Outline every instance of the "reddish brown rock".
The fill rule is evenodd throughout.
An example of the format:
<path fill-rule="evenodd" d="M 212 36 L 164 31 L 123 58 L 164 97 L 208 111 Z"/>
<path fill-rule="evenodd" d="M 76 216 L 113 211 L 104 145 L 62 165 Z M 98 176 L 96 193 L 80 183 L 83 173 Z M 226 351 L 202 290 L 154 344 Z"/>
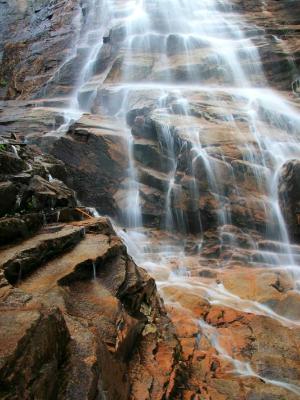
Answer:
<path fill-rule="evenodd" d="M 157 293 L 154 281 L 145 271 L 137 267 L 127 254 L 125 247 L 105 218 L 91 219 L 69 225 L 56 225 L 47 227 L 36 236 L 16 246 L 10 247 L 2 251 L 2 279 L 0 293 L 1 302 L 0 317 L 6 327 L 6 335 L 0 350 L 4 361 L 2 373 L 3 391 L 7 399 L 13 398 L 15 392 L 24 399 L 33 395 L 51 399 L 93 398 L 105 394 L 107 399 L 160 399 L 173 391 L 180 368 L 177 357 L 181 350 L 171 323 L 165 312 L 162 302 Z M 16 261 L 24 273 L 15 278 L 14 272 Z M 43 383 L 52 381 L 46 396 Z M 26 378 L 17 382 L 16 377 L 25 374 Z M 39 354 L 31 349 L 36 344 Z M 6 279 L 13 284 L 18 287 L 11 287 Z M 3 343 L 13 343 L 9 347 Z"/>

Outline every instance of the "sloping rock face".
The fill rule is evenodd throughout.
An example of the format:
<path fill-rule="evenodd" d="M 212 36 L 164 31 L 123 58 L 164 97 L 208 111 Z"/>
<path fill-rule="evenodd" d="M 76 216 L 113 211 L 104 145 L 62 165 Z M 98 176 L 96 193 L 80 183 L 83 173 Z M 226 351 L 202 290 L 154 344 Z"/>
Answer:
<path fill-rule="evenodd" d="M 0 6 L 1 42 L 1 62 L 0 66 L 1 96 L 6 99 L 25 98 L 37 92 L 48 80 L 52 79 L 57 69 L 72 53 L 72 45 L 78 32 L 78 23 L 83 14 L 79 1 L 59 1 L 55 0 L 49 1 L 13 0 L 15 1 L 2 1 Z"/>
<path fill-rule="evenodd" d="M 1 31 L 2 37 L 1 89 L 3 97 L 8 99 L 27 98 L 43 89 L 41 93 L 66 95 L 70 92 L 81 70 L 87 48 L 82 47 L 77 54 L 72 54 L 72 48 L 89 12 L 89 2 L 76 0 L 68 1 L 29 1 L 16 0 L 1 2 Z M 250 27 L 247 36 L 251 36 L 258 47 L 266 74 L 271 83 L 285 90 L 298 90 L 299 48 L 299 5 L 297 1 L 280 1 L 270 0 L 264 3 L 255 1 L 247 3 L 236 0 L 231 2 L 231 10 L 240 13 L 256 30 Z M 107 75 L 107 82 L 117 81 L 122 75 L 120 68 L 126 69 L 127 79 L 136 81 L 151 75 L 155 79 L 166 78 L 170 71 L 158 70 L 154 59 L 148 56 L 138 57 L 130 62 L 136 66 L 130 77 L 123 57 L 118 54 L 120 40 L 124 38 L 126 29 L 120 25 L 112 31 L 99 55 L 99 61 L 94 72 L 102 73 L 115 58 L 113 67 Z M 179 80 L 184 80 L 187 75 L 180 53 L 184 45 L 179 37 L 174 34 L 168 37 L 167 45 L 168 55 L 173 58 L 171 76 Z M 195 58 L 202 58 L 201 63 L 195 63 L 194 68 L 195 75 L 200 74 L 210 80 L 221 78 L 220 72 L 215 67 L 206 65 L 207 55 L 205 51 L 205 43 L 194 43 L 196 49 Z M 164 51 L 163 44 L 155 46 L 154 41 L 148 45 L 158 53 Z"/>
<path fill-rule="evenodd" d="M 92 207 L 97 207 L 100 212 L 114 217 L 118 216 L 119 211 L 114 197 L 117 191 L 125 182 L 128 177 L 128 165 L 129 161 L 127 140 L 123 129 L 118 126 L 117 122 L 109 118 L 100 118 L 96 116 L 88 115 L 83 115 L 75 124 L 71 126 L 67 134 L 57 140 L 50 138 L 37 138 L 36 142 L 46 151 L 64 162 L 68 169 L 68 171 L 66 183 L 76 191 L 78 198 L 85 206 Z"/>
<path fill-rule="evenodd" d="M 0 397 L 4 399 L 130 399 L 160 399 L 176 388 L 175 378 L 182 369 L 180 362 L 181 347 L 176 337 L 173 326 L 157 293 L 155 281 L 128 256 L 126 248 L 106 218 L 93 218 L 86 209 L 76 207 L 74 193 L 58 180 L 47 181 L 42 176 L 50 171 L 59 175 L 64 172 L 64 165 L 52 157 L 42 155 L 29 146 L 6 140 L 1 147 L 1 160 L 6 156 L 5 170 L 1 177 L 2 200 L 7 197 L 8 205 L 0 210 L 7 213 L 0 220 L 1 231 L 0 304 L 1 335 L 0 346 Z M 36 213 L 28 213 L 27 191 L 30 195 L 30 205 L 36 209 Z M 8 193 L 22 198 L 17 204 L 8 197 Z M 10 186 L 15 184 L 13 193 Z"/>
<path fill-rule="evenodd" d="M 18 398 L 65 399 L 152 399 L 163 398 L 165 393 L 173 389 L 175 382 L 168 379 L 171 374 L 176 375 L 179 364 L 176 358 L 180 352 L 180 347 L 169 319 L 157 294 L 155 284 L 145 271 L 137 267 L 126 253 L 126 249 L 113 230 L 107 219 L 92 219 L 67 225 L 58 224 L 46 225 L 39 233 L 14 247 L 9 247 L 1 250 L 1 305 L 0 314 L 2 335 L 0 347 L 1 369 L 1 398 L 10 399 Z M 37 259 L 37 254 L 42 251 L 43 259 Z"/>
<path fill-rule="evenodd" d="M 152 257 L 155 261 L 155 266 L 147 265 L 160 286 L 167 310 L 182 348 L 181 358 L 183 369 L 176 379 L 177 383 L 169 398 L 238 400 L 261 399 L 276 399 L 280 398 L 296 400 L 299 396 L 299 295 L 294 289 L 293 278 L 286 269 L 265 268 L 264 260 L 255 257 L 263 254 L 251 249 L 250 236 L 231 226 L 225 226 L 219 236 L 214 230 L 206 232 L 203 248 L 200 254 L 193 247 L 195 239 L 186 244 L 186 251 L 183 256 L 180 244 L 187 236 L 179 237 L 159 231 L 150 230 L 142 246 L 152 245 Z M 268 242 L 262 237 L 256 237 L 259 248 L 265 250 L 265 256 L 275 254 L 276 242 Z M 172 249 L 167 256 L 163 254 L 164 248 Z M 177 393 L 178 385 L 184 389 L 182 395 Z M 158 250 L 161 242 L 165 245 L 160 254 Z M 235 232 L 235 244 L 231 241 Z M 146 254 L 143 265 L 147 266 Z M 295 246 L 294 251 L 299 251 L 299 246 Z"/>
<path fill-rule="evenodd" d="M 299 16 L 300 10 L 298 1 L 284 1 L 268 0 L 267 2 L 253 1 L 246 3 L 238 0 L 233 2 L 233 7 L 240 11 L 250 23 L 262 29 L 265 34 L 256 36 L 255 41 L 258 45 L 258 49 L 261 57 L 265 73 L 271 85 L 284 90 L 291 90 L 299 94 L 299 70 L 300 64 L 299 41 Z"/>
<path fill-rule="evenodd" d="M 221 213 L 230 215 L 233 223 L 240 227 L 249 227 L 264 231 L 269 221 L 265 206 L 266 200 L 261 188 L 272 166 L 272 152 L 264 151 L 256 161 L 249 152 L 257 152 L 267 139 L 280 141 L 290 124 L 283 115 L 280 130 L 274 127 L 274 116 L 266 104 L 270 100 L 254 97 L 246 92 L 210 91 L 201 86 L 197 92 L 185 88 L 164 98 L 165 89 L 150 85 L 156 82 L 205 85 L 235 85 L 232 68 L 220 68 L 227 60 L 221 62 L 218 53 L 212 57 L 208 43 L 195 40 L 190 45 L 189 66 L 186 65 L 185 45 L 180 35 L 162 32 L 160 44 L 150 35 L 149 42 L 135 40 L 129 45 L 126 39 L 127 26 L 121 19 L 98 41 L 104 41 L 103 46 L 95 46 L 94 28 L 100 24 L 97 8 L 86 38 L 76 40 L 75 22 L 85 33 L 89 8 L 88 1 L 79 5 L 74 1 L 47 5 L 26 3 L 26 7 L 5 6 L 7 21 L 3 26 L 6 47 L 10 44 L 9 30 L 16 33 L 16 42 L 21 31 L 26 36 L 33 47 L 49 45 L 50 57 L 62 57 L 50 67 L 44 59 L 38 63 L 47 69 L 40 84 L 34 71 L 25 71 L 20 85 L 28 85 L 31 80 L 36 86 L 17 90 L 9 98 L 24 97 L 24 102 L 5 102 L 0 119 L 0 130 L 6 133 L 24 134 L 66 164 L 68 168 L 68 186 L 75 190 L 82 204 L 98 208 L 100 212 L 114 217 L 123 216 L 128 195 L 130 172 L 128 167 L 131 156 L 136 166 L 143 220 L 148 226 L 165 227 L 172 223 L 177 229 L 183 225 L 185 231 L 194 233 L 219 225 Z M 288 96 L 297 106 L 299 61 L 298 52 L 298 36 L 297 2 L 285 2 L 269 1 L 265 3 L 233 1 L 229 10 L 235 20 L 241 14 L 244 22 L 240 29 L 245 37 L 245 47 L 249 38 L 258 50 L 247 56 L 245 48 L 240 48 L 241 64 L 252 84 L 258 86 L 265 85 L 263 74 L 272 85 L 289 92 Z M 58 108 L 69 104 L 68 97 L 82 78 L 81 73 L 85 57 L 90 57 L 91 48 L 98 51 L 91 75 L 77 92 L 79 104 L 90 112 L 70 127 L 68 134 L 56 142 L 51 138 L 40 138 L 46 133 L 53 133 L 65 122 Z M 20 65 L 3 51 L 3 69 L 15 74 Z M 129 149 L 127 129 L 114 116 L 121 113 L 126 114 L 133 138 L 133 149 Z M 246 110 L 248 102 L 256 104 L 259 126 L 254 128 L 252 118 Z M 27 68 L 34 68 L 35 61 L 31 62 L 31 47 L 25 49 L 23 65 Z M 149 3 L 147 10 L 154 21 L 162 18 Z M 73 42 L 77 44 L 74 54 L 66 50 L 67 56 L 59 51 L 59 46 L 69 49 Z M 148 82 L 149 88 L 145 90 L 135 88 L 135 84 L 142 81 Z M 23 24 L 28 30 L 14 29 L 16 18 L 18 24 Z M 254 129 L 263 132 L 258 144 Z M 39 20 L 49 21 L 41 32 Z M 161 55 L 166 51 L 167 63 L 161 63 Z M 7 81 L 11 84 L 19 80 L 10 77 Z M 7 58 L 15 67 L 5 66 Z M 257 174 L 262 182 L 257 186 Z M 21 19 L 21 10 L 27 17 Z M 181 160 L 174 165 L 174 158 Z M 48 57 L 44 50 L 43 57 Z"/>

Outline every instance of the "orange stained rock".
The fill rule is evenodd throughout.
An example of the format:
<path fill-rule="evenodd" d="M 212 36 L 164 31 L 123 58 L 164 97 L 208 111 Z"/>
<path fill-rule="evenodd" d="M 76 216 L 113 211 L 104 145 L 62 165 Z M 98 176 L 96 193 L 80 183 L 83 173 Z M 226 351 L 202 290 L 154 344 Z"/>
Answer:
<path fill-rule="evenodd" d="M 206 318 L 207 323 L 214 326 L 233 323 L 234 321 L 238 321 L 244 318 L 243 313 L 240 312 L 229 308 L 218 306 L 213 306 L 207 315 Z"/>
<path fill-rule="evenodd" d="M 181 306 L 183 310 L 187 310 L 188 314 L 191 312 L 195 319 L 199 318 L 205 314 L 209 308 L 209 304 L 207 300 L 203 297 L 200 289 L 198 289 L 193 292 L 185 288 L 179 286 L 169 286 L 163 289 L 165 300 L 166 298 L 166 303 L 171 302 L 177 303 Z"/>

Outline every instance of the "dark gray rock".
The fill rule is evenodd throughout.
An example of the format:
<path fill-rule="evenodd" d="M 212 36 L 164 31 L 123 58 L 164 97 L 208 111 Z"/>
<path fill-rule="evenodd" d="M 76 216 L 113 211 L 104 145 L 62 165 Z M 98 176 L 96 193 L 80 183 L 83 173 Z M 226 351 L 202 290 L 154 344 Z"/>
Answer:
<path fill-rule="evenodd" d="M 282 211 L 287 224 L 290 235 L 293 240 L 300 241 L 300 160 L 291 160 L 285 164 L 282 168 L 280 172 L 279 185 L 279 198 Z"/>
<path fill-rule="evenodd" d="M 29 185 L 24 192 L 21 205 L 24 209 L 41 210 L 50 209 L 62 207 L 74 207 L 76 204 L 75 193 L 64 184 L 63 182 L 56 180 L 49 182 L 44 179 L 40 176 L 35 175 L 31 180 Z"/>
<path fill-rule="evenodd" d="M 17 200 L 17 196 L 18 192 L 17 188 L 12 182 L 8 181 L 9 182 L 0 182 L 0 216 L 1 216 L 5 214 L 14 210 Z"/>
<path fill-rule="evenodd" d="M 0 245 L 2 245 L 21 240 L 21 239 L 25 239 L 30 236 L 43 226 L 44 219 L 42 213 L 30 213 L 20 216 L 16 216 L 4 218 L 0 218 Z"/>

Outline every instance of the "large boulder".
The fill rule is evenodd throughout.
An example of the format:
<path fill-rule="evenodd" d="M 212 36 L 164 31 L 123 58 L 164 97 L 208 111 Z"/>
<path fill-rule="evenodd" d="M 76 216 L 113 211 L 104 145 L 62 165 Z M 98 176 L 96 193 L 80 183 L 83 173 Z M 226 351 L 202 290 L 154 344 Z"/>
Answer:
<path fill-rule="evenodd" d="M 25 161 L 18 157 L 14 152 L 1 150 L 0 153 L 0 168 L 1 174 L 13 174 L 21 172 L 27 168 L 29 167 L 27 166 Z"/>
<path fill-rule="evenodd" d="M 65 136 L 53 141 L 46 137 L 39 141 L 42 148 L 49 152 L 64 163 L 68 170 L 68 177 L 66 181 L 67 185 L 76 191 L 78 198 L 85 206 L 92 207 L 97 207 L 101 213 L 111 215 L 116 215 L 117 211 L 117 207 L 114 196 L 123 181 L 128 175 L 128 146 L 124 131 L 118 128 L 117 120 L 104 119 L 87 114 L 71 127 L 69 131 Z"/>
<path fill-rule="evenodd" d="M 9 243 L 13 241 L 19 241 L 20 239 L 24 239 L 30 236 L 42 227 L 44 220 L 42 212 L 34 212 L 32 213 L 27 213 L 23 215 L 13 216 L 0 218 L 0 245 Z"/>
<path fill-rule="evenodd" d="M 49 182 L 40 176 L 34 175 L 31 180 L 23 195 L 22 205 L 23 204 L 25 208 L 36 210 L 40 210 L 57 208 L 62 207 L 75 207 L 76 205 L 75 193 L 70 189 L 62 182 L 58 180 L 53 180 Z"/>
<path fill-rule="evenodd" d="M 14 209 L 17 199 L 17 195 L 18 191 L 16 187 L 12 182 L 8 181 L 9 182 L 0 182 L 0 216 L 4 215 L 5 213 L 9 212 Z"/>

